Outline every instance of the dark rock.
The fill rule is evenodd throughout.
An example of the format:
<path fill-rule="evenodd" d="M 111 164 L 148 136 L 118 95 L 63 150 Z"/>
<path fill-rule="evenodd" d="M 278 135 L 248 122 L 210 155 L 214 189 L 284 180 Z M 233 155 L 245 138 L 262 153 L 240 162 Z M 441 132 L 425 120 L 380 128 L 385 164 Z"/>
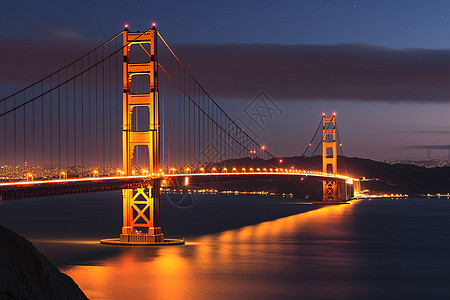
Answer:
<path fill-rule="evenodd" d="M 13 299 L 59 299 L 88 299 L 74 281 L 68 276 L 62 273 L 26 239 L 12 231 L 0 225 L 0 300 Z"/>

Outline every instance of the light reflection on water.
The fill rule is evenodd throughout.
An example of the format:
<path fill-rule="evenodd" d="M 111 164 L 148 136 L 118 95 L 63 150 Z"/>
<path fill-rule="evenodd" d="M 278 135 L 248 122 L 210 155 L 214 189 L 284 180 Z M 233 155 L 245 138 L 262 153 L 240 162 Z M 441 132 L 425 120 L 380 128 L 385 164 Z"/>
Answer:
<path fill-rule="evenodd" d="M 29 238 L 39 250 L 75 280 L 91 299 L 306 299 L 450 299 L 450 218 L 450 201 L 446 199 L 383 199 L 355 201 L 350 205 L 329 206 L 315 210 L 318 206 L 280 198 L 218 195 L 204 199 L 195 207 L 189 210 L 178 210 L 167 202 L 160 202 L 164 233 L 169 237 L 186 237 L 187 244 L 183 246 L 163 247 L 113 247 L 98 244 L 101 238 L 115 237 L 121 226 L 121 194 L 113 192 L 98 193 L 7 202 L 0 205 L 0 223 Z"/>
<path fill-rule="evenodd" d="M 301 214 L 215 234 L 206 235 L 189 242 L 184 246 L 146 248 L 138 247 L 123 247 L 118 255 L 92 265 L 69 266 L 63 271 L 73 278 L 91 299 L 183 299 L 230 299 L 234 298 L 271 299 L 276 297 L 297 298 L 306 292 L 311 297 L 325 297 L 331 293 L 339 293 L 340 297 L 347 298 L 352 296 L 353 289 L 338 284 L 339 280 L 333 278 L 352 276 L 346 273 L 358 268 L 359 259 L 349 256 L 351 244 L 345 237 L 352 232 L 347 217 L 352 209 L 352 204 L 326 207 Z M 317 288 L 317 282 L 321 282 L 326 291 Z M 314 281 L 315 290 L 310 286 Z"/>

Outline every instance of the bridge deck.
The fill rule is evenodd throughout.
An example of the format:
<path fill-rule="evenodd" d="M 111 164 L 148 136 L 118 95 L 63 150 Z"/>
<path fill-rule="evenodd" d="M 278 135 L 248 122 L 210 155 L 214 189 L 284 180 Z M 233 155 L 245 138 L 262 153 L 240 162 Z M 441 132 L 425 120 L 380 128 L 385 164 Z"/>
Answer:
<path fill-rule="evenodd" d="M 77 178 L 48 180 L 4 182 L 0 184 L 0 197 L 4 200 L 9 200 L 67 194 L 118 190 L 125 189 L 133 189 L 147 187 L 151 181 L 159 179 L 165 180 L 165 185 L 170 185 L 171 180 L 179 181 L 189 177 L 187 184 L 196 183 L 227 182 L 227 181 L 250 180 L 266 180 L 277 178 L 302 177 L 314 177 L 318 180 L 330 180 L 345 181 L 350 184 L 356 179 L 341 175 L 336 175 L 310 171 L 301 172 L 244 172 L 222 173 L 195 173 L 173 174 L 162 174 L 159 176 L 125 176 L 103 177 Z"/>

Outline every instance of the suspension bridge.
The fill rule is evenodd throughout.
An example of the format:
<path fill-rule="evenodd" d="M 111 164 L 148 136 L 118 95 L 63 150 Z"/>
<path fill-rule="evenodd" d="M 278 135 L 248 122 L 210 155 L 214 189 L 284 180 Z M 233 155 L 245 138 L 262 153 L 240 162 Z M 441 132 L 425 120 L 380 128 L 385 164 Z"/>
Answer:
<path fill-rule="evenodd" d="M 265 180 L 291 178 L 302 181 L 306 178 L 323 182 L 323 202 L 328 204 L 346 201 L 359 190 L 359 180 L 337 173 L 338 143 L 335 114 L 328 116 L 323 114 L 314 136 L 302 156 L 318 141 L 315 151 L 322 145 L 323 172 L 277 167 L 269 163 L 259 167 L 250 167 L 236 164 L 240 159 L 245 158 L 268 162 L 275 158 L 264 145 L 258 143 L 226 113 L 191 74 L 153 24 L 151 28 L 143 32 L 131 32 L 127 26 L 116 35 L 85 55 L 44 78 L 9 96 L 0 100 L 0 196 L 2 200 L 113 190 L 123 190 L 123 228 L 119 239 L 104 240 L 105 243 L 130 244 L 157 244 L 182 243 L 182 241 L 165 239 L 160 227 L 159 204 L 162 188 L 175 187 L 205 186 L 214 182 L 227 182 L 243 180 Z"/>

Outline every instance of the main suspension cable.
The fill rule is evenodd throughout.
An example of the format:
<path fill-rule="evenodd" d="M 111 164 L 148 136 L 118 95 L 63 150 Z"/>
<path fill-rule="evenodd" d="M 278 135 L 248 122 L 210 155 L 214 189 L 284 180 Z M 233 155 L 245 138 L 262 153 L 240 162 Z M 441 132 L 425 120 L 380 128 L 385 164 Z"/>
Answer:
<path fill-rule="evenodd" d="M 221 108 L 209 94 L 203 87 L 188 70 L 170 47 L 166 42 L 159 32 L 158 30 L 157 32 L 158 36 L 159 36 L 165 45 L 179 63 L 193 80 L 201 89 L 206 95 L 218 108 L 238 129 L 243 132 L 245 136 L 249 139 L 255 144 L 259 147 L 261 148 L 261 145 L 248 135 L 231 117 Z M 267 153 L 268 154 L 273 158 L 275 158 L 271 153 L 266 150 L 263 151 Z"/>

